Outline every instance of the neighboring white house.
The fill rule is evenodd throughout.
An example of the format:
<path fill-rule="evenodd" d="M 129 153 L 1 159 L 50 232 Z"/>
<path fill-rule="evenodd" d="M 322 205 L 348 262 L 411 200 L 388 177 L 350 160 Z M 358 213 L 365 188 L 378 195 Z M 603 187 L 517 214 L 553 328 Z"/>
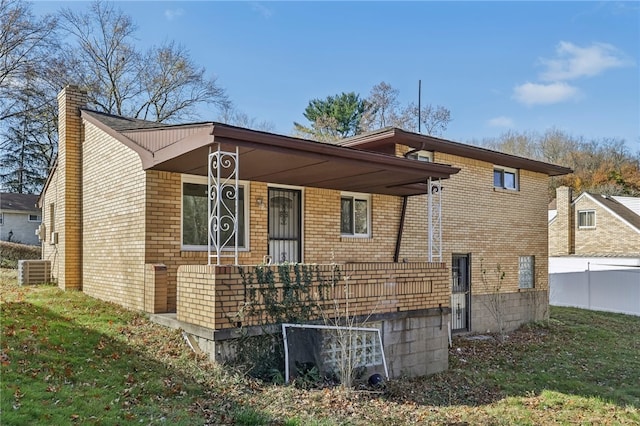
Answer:
<path fill-rule="evenodd" d="M 36 232 L 41 223 L 41 210 L 37 206 L 38 195 L 9 193 L 0 193 L 0 240 L 32 245 L 39 245 L 40 242 Z"/>
<path fill-rule="evenodd" d="M 549 208 L 549 289 L 550 304 L 556 306 L 571 306 L 595 310 L 640 315 L 640 197 L 609 196 L 584 192 L 574 198 L 571 190 L 566 187 L 559 187 L 555 201 Z"/>

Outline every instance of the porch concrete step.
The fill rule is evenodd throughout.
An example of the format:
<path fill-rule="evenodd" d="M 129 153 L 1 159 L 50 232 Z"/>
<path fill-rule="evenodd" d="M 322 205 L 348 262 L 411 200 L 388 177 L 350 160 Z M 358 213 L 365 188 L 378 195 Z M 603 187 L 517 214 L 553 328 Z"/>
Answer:
<path fill-rule="evenodd" d="M 177 320 L 176 313 L 164 313 L 162 314 L 150 314 L 149 317 L 150 321 L 170 328 L 182 330 L 189 334 L 212 340 L 214 339 L 214 329 L 192 324 Z"/>

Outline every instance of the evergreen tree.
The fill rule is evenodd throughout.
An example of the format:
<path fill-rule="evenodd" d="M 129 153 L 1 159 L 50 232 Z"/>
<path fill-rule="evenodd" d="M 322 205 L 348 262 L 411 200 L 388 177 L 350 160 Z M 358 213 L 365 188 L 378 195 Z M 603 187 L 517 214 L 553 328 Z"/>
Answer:
<path fill-rule="evenodd" d="M 305 126 L 294 121 L 294 130 L 298 135 L 322 141 L 333 141 L 357 135 L 362 132 L 362 122 L 363 116 L 371 106 L 366 100 L 360 99 L 359 95 L 354 92 L 344 93 L 338 95 L 329 96 L 325 99 L 312 99 L 307 106 L 303 115 L 310 122 L 310 126 Z"/>

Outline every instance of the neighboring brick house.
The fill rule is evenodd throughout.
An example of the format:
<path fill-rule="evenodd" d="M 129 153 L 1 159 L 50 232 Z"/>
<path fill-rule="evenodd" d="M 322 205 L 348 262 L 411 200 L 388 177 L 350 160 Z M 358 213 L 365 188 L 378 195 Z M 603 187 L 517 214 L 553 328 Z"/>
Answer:
<path fill-rule="evenodd" d="M 38 195 L 11 193 L 0 193 L 0 240 L 31 245 L 39 245 L 40 242 L 36 233 L 41 222 L 41 212 L 37 205 Z"/>
<path fill-rule="evenodd" d="M 615 256 L 640 257 L 640 197 L 611 196 L 584 192 L 573 199 L 571 188 L 566 187 L 558 187 L 556 194 L 556 199 L 549 211 L 549 256 L 562 256 L 607 257 Z"/>
<path fill-rule="evenodd" d="M 181 326 L 201 338 L 201 344 L 231 337 L 236 327 L 252 327 L 257 320 L 242 313 L 251 289 L 238 265 L 290 262 L 291 275 L 300 263 L 319 274 L 331 274 L 337 263 L 344 281 L 348 281 L 351 313 L 368 315 L 382 331 L 392 375 L 432 373 L 447 368 L 447 323 L 456 331 L 497 331 L 491 307 L 497 293 L 501 295 L 500 315 L 507 330 L 547 314 L 547 219 L 545 211 L 548 177 L 568 173 L 570 169 L 476 147 L 394 129 L 384 129 L 332 145 L 209 122 L 167 125 L 104 114 L 86 109 L 84 93 L 71 86 L 59 93 L 59 155 L 40 199 L 47 238 L 43 242 L 43 258 L 52 261 L 52 274 L 62 289 L 79 289 L 94 297 L 152 313 L 174 313 Z M 225 187 L 220 178 L 206 176 L 222 170 L 227 155 L 235 161 L 240 184 Z M 223 231 L 224 214 L 206 211 L 208 193 L 221 202 L 210 209 L 228 209 L 239 227 L 236 235 Z M 211 242 L 206 223 L 219 235 L 224 242 Z M 210 251 L 213 244 L 233 250 Z M 345 295 L 336 289 L 335 298 L 343 300 Z"/>

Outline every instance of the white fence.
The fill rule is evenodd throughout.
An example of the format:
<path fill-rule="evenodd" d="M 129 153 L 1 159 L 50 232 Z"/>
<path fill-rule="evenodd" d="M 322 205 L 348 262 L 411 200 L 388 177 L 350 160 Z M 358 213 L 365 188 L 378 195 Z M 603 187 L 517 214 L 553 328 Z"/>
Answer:
<path fill-rule="evenodd" d="M 554 306 L 569 306 L 601 311 L 616 312 L 640 316 L 640 267 L 614 270 L 584 270 L 579 272 L 549 273 L 550 304 Z"/>

